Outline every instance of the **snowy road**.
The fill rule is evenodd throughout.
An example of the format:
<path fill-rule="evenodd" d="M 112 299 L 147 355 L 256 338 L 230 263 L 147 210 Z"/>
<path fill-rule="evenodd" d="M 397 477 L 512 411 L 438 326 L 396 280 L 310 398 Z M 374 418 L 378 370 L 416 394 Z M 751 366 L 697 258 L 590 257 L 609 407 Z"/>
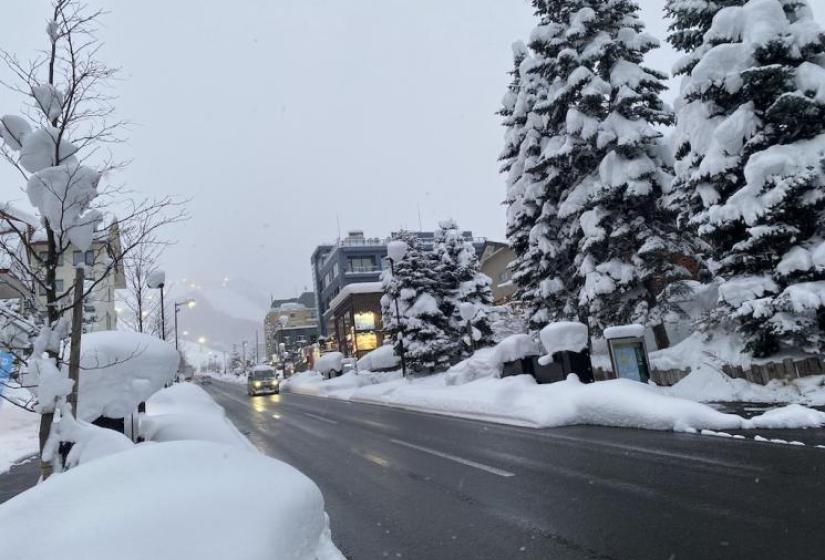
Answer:
<path fill-rule="evenodd" d="M 418 560 L 467 559 L 655 559 L 818 558 L 825 546 L 821 522 L 825 509 L 825 450 L 692 435 L 590 427 L 532 430 L 296 395 L 246 397 L 244 386 L 214 382 L 205 386 L 241 430 L 264 452 L 293 465 L 312 478 L 323 491 L 335 541 L 350 560 L 401 558 Z"/>

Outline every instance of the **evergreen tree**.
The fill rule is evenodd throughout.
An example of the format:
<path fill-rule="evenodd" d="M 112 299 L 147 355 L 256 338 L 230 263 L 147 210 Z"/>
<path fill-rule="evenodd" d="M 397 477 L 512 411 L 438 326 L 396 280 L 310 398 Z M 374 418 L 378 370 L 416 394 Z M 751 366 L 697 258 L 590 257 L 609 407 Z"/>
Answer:
<path fill-rule="evenodd" d="M 413 368 L 421 371 L 447 367 L 460 351 L 458 347 L 460 343 L 452 334 L 449 319 L 442 310 L 445 294 L 439 282 L 438 264 L 435 259 L 433 251 L 423 249 L 413 235 L 405 233 L 399 238 L 409 246 L 404 257 L 393 266 L 394 272 L 385 271 L 383 278 L 384 295 L 382 299 L 382 306 L 384 326 L 394 341 L 395 351 L 400 356 L 402 348 L 406 358 Z M 400 316 L 395 315 L 395 301 L 397 297 Z"/>
<path fill-rule="evenodd" d="M 717 12 L 726 7 L 743 5 L 748 0 L 666 0 L 665 11 L 671 22 L 669 26 L 670 34 L 667 39 L 675 49 L 686 54 L 677 64 L 673 70 L 674 75 L 688 74 L 699 60 L 705 33 L 710 30 L 713 19 Z"/>
<path fill-rule="evenodd" d="M 575 319 L 588 322 L 596 333 L 609 324 L 637 321 L 660 326 L 668 293 L 661 294 L 663 287 L 690 276 L 686 269 L 676 264 L 678 255 L 693 252 L 691 244 L 677 237 L 673 216 L 659 202 L 670 183 L 668 154 L 654 126 L 671 124 L 672 114 L 659 97 L 665 76 L 641 65 L 644 54 L 659 44 L 643 31 L 635 0 L 559 0 L 543 2 L 537 0 L 533 3 L 540 21 L 529 42 L 533 63 L 519 77 L 534 73 L 541 76 L 533 82 L 547 85 L 533 104 L 533 112 L 544 117 L 539 157 L 526 168 L 521 180 L 530 183 L 523 189 L 540 209 L 530 229 L 528 248 L 520 253 L 518 265 L 531 268 L 533 274 L 520 276 L 523 291 L 533 295 L 532 326 L 536 327 L 555 319 Z M 664 328 L 659 326 L 660 345 L 668 345 Z"/>
<path fill-rule="evenodd" d="M 537 299 L 537 287 L 541 279 L 538 267 L 540 254 L 530 239 L 541 209 L 544 193 L 542 171 L 535 169 L 541 153 L 547 118 L 534 111 L 536 100 L 547 96 L 547 85 L 539 71 L 540 57 L 531 56 L 525 44 L 518 42 L 513 45 L 514 63 L 513 78 L 500 110 L 505 128 L 505 146 L 500 156 L 502 163 L 501 172 L 506 173 L 507 239 L 516 256 L 512 269 L 512 277 L 517 289 L 517 299 L 521 301 L 530 317 L 539 313 L 538 322 L 542 321 L 541 303 Z"/>
<path fill-rule="evenodd" d="M 442 312 L 448 317 L 453 336 L 457 339 L 466 339 L 467 323 L 462 317 L 460 310 L 462 304 L 469 303 L 475 307 L 475 315 L 471 321 L 473 329 L 473 341 L 467 340 L 465 345 L 456 347 L 461 354 L 452 360 L 456 362 L 457 358 L 469 355 L 472 345 L 486 346 L 492 344 L 492 330 L 491 326 L 492 306 L 491 279 L 480 271 L 478 258 L 472 242 L 465 239 L 454 220 L 447 220 L 439 224 L 439 229 L 435 232 L 434 256 L 438 263 L 439 284 L 444 294 L 441 307 Z"/>
<path fill-rule="evenodd" d="M 726 325 L 729 319 L 746 341 L 746 348 L 758 356 L 767 356 L 787 347 L 822 353 L 825 348 L 825 299 L 825 247 L 821 244 L 825 236 L 825 179 L 822 164 L 825 141 L 825 35 L 814 21 L 806 0 L 752 0 L 740 6 L 727 7 L 717 13 L 697 52 L 701 55 L 683 80 L 678 109 L 677 152 L 678 162 L 673 204 L 685 206 L 682 222 L 694 228 L 709 242 L 721 283 L 718 302 L 705 326 Z"/>

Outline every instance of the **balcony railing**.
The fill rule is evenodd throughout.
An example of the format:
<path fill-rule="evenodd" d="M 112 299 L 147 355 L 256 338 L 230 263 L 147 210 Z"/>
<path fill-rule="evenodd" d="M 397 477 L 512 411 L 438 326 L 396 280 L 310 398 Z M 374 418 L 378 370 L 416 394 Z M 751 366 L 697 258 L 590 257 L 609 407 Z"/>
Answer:
<path fill-rule="evenodd" d="M 382 268 L 378 266 L 353 266 L 345 270 L 345 274 L 350 275 L 365 274 L 378 273 L 382 271 Z"/>

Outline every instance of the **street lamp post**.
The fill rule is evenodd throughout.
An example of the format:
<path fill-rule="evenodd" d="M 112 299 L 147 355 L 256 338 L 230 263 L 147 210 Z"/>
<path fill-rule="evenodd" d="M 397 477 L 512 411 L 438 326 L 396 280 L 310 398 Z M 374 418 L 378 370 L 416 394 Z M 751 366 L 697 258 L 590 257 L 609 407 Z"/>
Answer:
<path fill-rule="evenodd" d="M 390 263 L 390 271 L 393 278 L 395 278 L 394 264 L 402 259 L 408 250 L 408 245 L 404 242 L 399 240 L 390 242 L 387 247 L 388 253 L 388 259 Z M 397 293 L 394 296 L 394 302 L 396 314 L 396 320 L 400 334 L 399 345 L 400 356 L 402 368 L 402 376 L 406 378 L 407 372 L 404 344 L 404 331 L 403 322 L 401 321 L 400 308 Z"/>
<path fill-rule="evenodd" d="M 196 305 L 196 301 L 192 298 L 174 303 L 174 322 L 175 344 L 175 349 L 179 350 L 178 329 L 178 315 L 182 306 L 187 306 L 185 307 L 191 308 Z"/>
<path fill-rule="evenodd" d="M 166 340 L 165 319 L 165 305 L 164 298 L 165 276 L 165 272 L 161 270 L 156 270 L 149 274 L 147 281 L 147 286 L 151 289 L 160 289 L 161 317 L 161 336 L 162 340 Z"/>
<path fill-rule="evenodd" d="M 473 337 L 473 333 L 472 320 L 475 316 L 476 312 L 476 306 L 472 303 L 468 302 L 464 302 L 459 305 L 459 315 L 466 321 L 469 341 L 469 345 L 472 352 L 475 350 L 475 343 Z"/>

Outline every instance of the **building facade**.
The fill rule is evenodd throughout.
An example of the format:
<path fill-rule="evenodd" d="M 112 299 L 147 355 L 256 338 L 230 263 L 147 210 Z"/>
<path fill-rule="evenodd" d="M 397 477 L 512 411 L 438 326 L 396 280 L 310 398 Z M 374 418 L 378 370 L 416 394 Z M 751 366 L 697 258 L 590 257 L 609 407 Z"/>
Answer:
<path fill-rule="evenodd" d="M 311 259 L 312 275 L 321 334 L 325 337 L 335 337 L 335 329 L 333 313 L 330 303 L 348 284 L 360 284 L 380 281 L 381 274 L 386 267 L 387 244 L 399 232 L 395 232 L 388 238 L 366 238 L 363 231 L 350 231 L 346 237 L 333 244 L 319 245 L 312 254 Z M 435 232 L 409 232 L 417 238 L 423 249 L 432 249 Z M 486 239 L 473 237 L 472 231 L 465 231 L 461 233 L 465 239 L 473 242 L 478 255 L 482 254 L 486 243 Z"/>
<path fill-rule="evenodd" d="M 345 286 L 341 291 L 330 303 L 332 318 L 334 343 L 339 351 L 348 357 L 352 356 L 360 358 L 383 344 L 383 333 L 382 316 L 380 300 L 383 294 L 381 282 L 367 282 L 365 283 L 352 283 Z"/>
<path fill-rule="evenodd" d="M 319 334 L 317 310 L 314 306 L 314 293 L 306 292 L 296 298 L 277 300 L 272 301 L 270 310 L 267 314 L 264 321 L 264 340 L 268 362 L 277 363 L 286 360 L 294 360 L 295 356 L 306 346 L 317 342 Z"/>
<path fill-rule="evenodd" d="M 114 257 L 122 252 L 119 227 L 116 222 L 96 232 L 90 250 L 83 251 L 71 245 L 65 248 L 59 256 L 56 271 L 55 288 L 59 296 L 70 291 L 73 284 L 77 265 L 85 265 L 86 290 L 91 290 L 84 303 L 84 332 L 117 329 L 116 299 L 115 290 L 126 288 L 125 274 L 120 260 Z M 19 252 L 15 256 L 5 255 L 0 260 L 0 299 L 17 299 L 30 302 L 35 298 L 40 309 L 46 309 L 46 291 L 35 284 L 26 271 L 37 271 L 47 254 L 48 246 L 43 228 L 38 228 L 35 219 L 6 206 L 0 212 L 0 235 L 18 239 Z M 19 243 L 20 232 L 24 232 L 26 243 Z M 4 243 L 7 248 L 12 244 Z"/>
<path fill-rule="evenodd" d="M 484 251 L 480 258 L 480 271 L 490 277 L 492 282 L 491 286 L 494 303 L 500 305 L 509 301 L 517 290 L 512 280 L 512 271 L 508 268 L 516 256 L 512 249 L 505 243 L 488 241 Z"/>

